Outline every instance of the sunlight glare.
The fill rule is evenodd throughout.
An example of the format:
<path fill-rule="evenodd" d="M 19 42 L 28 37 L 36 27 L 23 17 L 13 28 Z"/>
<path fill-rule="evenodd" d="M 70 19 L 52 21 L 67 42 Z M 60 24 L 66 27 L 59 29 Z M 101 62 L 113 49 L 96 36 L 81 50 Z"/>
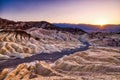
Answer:
<path fill-rule="evenodd" d="M 107 24 L 107 20 L 105 19 L 98 19 L 97 21 L 96 19 L 96 24 L 98 25 L 102 25 L 100 26 Z"/>
<path fill-rule="evenodd" d="M 105 26 L 108 22 L 108 20 L 104 18 L 100 18 L 96 20 L 95 19 L 95 24 L 98 25 L 100 25 L 100 28 L 104 28 L 104 24 Z"/>

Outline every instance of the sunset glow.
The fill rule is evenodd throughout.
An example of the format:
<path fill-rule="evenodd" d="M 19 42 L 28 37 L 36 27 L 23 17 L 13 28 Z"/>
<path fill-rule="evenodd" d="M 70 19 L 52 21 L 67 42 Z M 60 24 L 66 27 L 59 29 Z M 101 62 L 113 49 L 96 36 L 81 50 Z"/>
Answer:
<path fill-rule="evenodd" d="M 41 20 L 47 21 L 53 23 L 73 23 L 78 24 L 82 23 L 89 24 L 96 24 L 100 25 L 111 24 L 120 24 L 120 0 L 1 0 L 0 17 L 12 20 L 19 21 L 43 21 Z"/>
<path fill-rule="evenodd" d="M 110 23 L 107 21 L 109 20 L 102 18 L 98 19 L 97 18 L 93 24 L 99 25 L 102 26 Z"/>

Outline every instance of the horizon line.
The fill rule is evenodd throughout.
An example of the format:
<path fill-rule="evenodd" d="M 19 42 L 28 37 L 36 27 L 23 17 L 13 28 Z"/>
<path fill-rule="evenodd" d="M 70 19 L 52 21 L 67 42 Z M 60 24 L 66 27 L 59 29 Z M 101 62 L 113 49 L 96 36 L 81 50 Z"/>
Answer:
<path fill-rule="evenodd" d="M 44 20 L 16 20 L 4 18 L 0 17 L 2 19 L 3 19 L 16 22 L 39 22 L 44 21 L 54 24 L 73 24 L 77 25 L 81 24 L 88 25 L 93 25 L 102 26 L 100 24 L 96 24 L 88 23 L 75 23 L 63 22 L 51 22 Z M 104 26 L 107 25 L 120 25 L 120 22 L 119 24 L 109 23 L 108 24 L 104 24 Z"/>

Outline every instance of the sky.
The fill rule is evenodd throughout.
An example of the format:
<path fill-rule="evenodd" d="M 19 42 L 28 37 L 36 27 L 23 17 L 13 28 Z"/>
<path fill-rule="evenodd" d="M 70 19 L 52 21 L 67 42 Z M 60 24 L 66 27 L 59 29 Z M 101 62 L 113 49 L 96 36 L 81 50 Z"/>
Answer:
<path fill-rule="evenodd" d="M 13 20 L 16 21 L 47 21 L 53 23 L 73 23 L 78 24 L 82 23 L 89 24 L 101 24 L 99 25 L 106 24 L 120 24 L 120 0 L 0 0 L 0 17 L 7 19 Z"/>

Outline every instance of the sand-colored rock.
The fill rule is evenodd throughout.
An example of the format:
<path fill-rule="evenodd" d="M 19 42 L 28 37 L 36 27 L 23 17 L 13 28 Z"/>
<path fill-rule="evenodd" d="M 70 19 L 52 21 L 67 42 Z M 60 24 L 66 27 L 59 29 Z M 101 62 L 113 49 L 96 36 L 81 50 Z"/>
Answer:
<path fill-rule="evenodd" d="M 2 56 L 2 57 L 0 56 L 0 58 L 4 58 L 7 59 L 6 56 L 7 55 L 10 59 L 11 57 L 11 56 L 15 58 L 23 58 L 31 56 L 34 54 L 36 54 L 40 53 L 45 52 L 49 53 L 58 51 L 59 52 L 66 49 L 73 49 L 83 45 L 79 40 L 80 35 L 74 35 L 70 33 L 66 32 L 59 31 L 53 30 L 49 30 L 38 28 L 31 28 L 25 31 L 23 32 L 25 33 L 20 32 L 18 33 L 13 31 L 11 32 L 1 32 L 0 35 L 0 53 Z M 36 40 L 36 38 L 39 38 L 39 40 Z M 31 35 L 30 37 L 28 36 Z"/>
<path fill-rule="evenodd" d="M 3 75 L 0 78 L 7 80 L 21 80 L 19 79 L 26 80 L 102 80 L 119 80 L 120 78 L 120 67 L 119 60 L 120 55 L 119 52 L 119 48 L 115 48 L 95 47 L 90 47 L 90 49 L 82 52 L 78 52 L 70 55 L 68 56 L 64 56 L 64 57 L 59 59 L 53 63 L 49 63 L 44 61 L 34 61 L 29 63 L 25 63 L 21 64 L 16 67 L 15 66 L 12 70 L 10 69 L 8 73 L 7 70 L 3 70 L 1 74 Z M 4 71 L 4 75 L 3 73 Z"/>
<path fill-rule="evenodd" d="M 9 69 L 4 69 L 0 74 L 0 80 L 3 80 L 5 78 L 9 71 Z"/>
<path fill-rule="evenodd" d="M 60 74 L 55 71 L 45 62 L 40 62 L 36 64 L 36 66 L 35 70 L 37 74 L 44 76 L 62 76 Z"/>

